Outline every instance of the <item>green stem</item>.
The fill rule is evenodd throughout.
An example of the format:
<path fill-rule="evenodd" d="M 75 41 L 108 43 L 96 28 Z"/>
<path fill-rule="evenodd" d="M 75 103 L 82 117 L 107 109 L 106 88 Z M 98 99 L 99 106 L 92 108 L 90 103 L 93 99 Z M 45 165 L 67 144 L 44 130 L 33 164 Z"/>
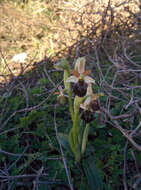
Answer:
<path fill-rule="evenodd" d="M 74 120 L 74 113 L 72 99 L 72 93 L 70 89 L 68 91 L 68 95 L 69 105 L 69 109 L 71 116 L 73 122 Z"/>
<path fill-rule="evenodd" d="M 69 109 L 71 116 L 72 120 L 74 120 L 74 114 L 73 107 L 72 98 L 72 94 L 71 90 L 70 83 L 66 82 L 67 79 L 70 75 L 70 70 L 69 66 L 65 69 L 64 70 L 64 84 L 66 91 L 67 89 L 69 104 Z"/>
<path fill-rule="evenodd" d="M 70 72 L 69 69 L 65 69 L 64 72 L 64 85 L 66 90 L 70 91 L 70 83 L 66 82 L 67 78 L 70 76 Z"/>
<path fill-rule="evenodd" d="M 75 159 L 79 162 L 81 158 L 81 149 L 79 139 L 80 134 L 79 136 L 80 123 L 78 123 L 79 121 L 79 111 L 80 105 L 85 97 L 84 98 L 76 96 L 75 95 L 74 104 L 74 110 L 73 108 L 71 109 L 75 111 L 73 111 L 73 125 L 72 130 L 70 134 L 70 142 L 71 146 L 73 149 L 73 151 L 75 155 Z"/>
<path fill-rule="evenodd" d="M 78 110 L 75 110 L 74 114 L 73 127 L 73 132 L 74 140 L 75 144 L 78 144 L 78 114 L 79 114 Z"/>
<path fill-rule="evenodd" d="M 89 129 L 89 124 L 86 124 L 85 130 L 84 130 L 82 142 L 81 153 L 83 155 L 85 151 L 88 137 Z"/>
<path fill-rule="evenodd" d="M 75 110 L 74 115 L 73 126 L 72 130 L 73 134 L 74 145 L 74 149 L 75 151 L 74 152 L 75 156 L 75 160 L 78 162 L 80 162 L 81 158 L 81 151 L 79 142 L 79 138 L 78 131 L 79 133 L 78 129 L 79 131 L 78 124 L 79 126 L 78 122 L 79 114 L 79 110 Z"/>
<path fill-rule="evenodd" d="M 79 111 L 80 105 L 83 99 L 83 98 L 76 96 L 75 95 L 74 104 L 74 113 L 73 128 L 73 133 L 74 141 L 77 147 L 78 143 L 79 145 L 78 138 L 78 132 L 79 128 L 78 127 L 79 115 Z"/>

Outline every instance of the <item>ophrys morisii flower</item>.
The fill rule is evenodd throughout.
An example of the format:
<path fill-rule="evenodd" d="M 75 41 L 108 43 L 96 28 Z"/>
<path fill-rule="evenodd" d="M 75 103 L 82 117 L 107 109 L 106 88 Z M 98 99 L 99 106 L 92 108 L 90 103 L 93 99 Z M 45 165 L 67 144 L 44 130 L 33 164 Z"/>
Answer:
<path fill-rule="evenodd" d="M 95 112 L 99 112 L 100 108 L 98 101 L 98 98 L 101 96 L 103 96 L 103 93 L 95 94 L 93 93 L 92 86 L 91 84 L 88 84 L 87 93 L 86 95 L 88 96 L 85 101 L 81 104 L 80 103 L 80 107 L 83 111 L 81 117 L 86 123 L 87 123 L 91 122 L 94 118 L 94 114 Z"/>
<path fill-rule="evenodd" d="M 86 70 L 85 72 L 85 63 L 86 61 L 84 57 L 80 58 L 78 58 L 75 65 L 75 70 L 71 70 L 72 76 L 71 76 L 65 81 L 67 82 L 74 83 L 73 90 L 74 94 L 80 97 L 82 97 L 86 95 L 88 84 L 92 83 L 95 84 L 95 80 L 92 78 L 87 75 L 89 75 L 91 71 L 90 70 Z"/>

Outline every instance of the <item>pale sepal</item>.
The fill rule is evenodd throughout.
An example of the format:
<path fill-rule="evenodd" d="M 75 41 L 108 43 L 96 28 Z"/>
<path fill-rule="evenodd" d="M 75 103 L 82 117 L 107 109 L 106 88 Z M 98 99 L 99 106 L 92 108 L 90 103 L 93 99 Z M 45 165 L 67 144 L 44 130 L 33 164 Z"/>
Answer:
<path fill-rule="evenodd" d="M 85 71 L 85 64 L 86 60 L 85 57 L 82 57 L 78 58 L 75 64 L 75 71 L 76 71 L 81 74 L 82 73 L 86 72 Z"/>
<path fill-rule="evenodd" d="M 95 84 L 95 80 L 92 78 L 88 76 L 85 77 L 85 82 L 87 83 L 91 83 Z"/>
<path fill-rule="evenodd" d="M 69 76 L 71 77 L 67 78 L 66 82 L 78 83 L 76 82 L 78 82 L 78 78 L 74 76 Z"/>

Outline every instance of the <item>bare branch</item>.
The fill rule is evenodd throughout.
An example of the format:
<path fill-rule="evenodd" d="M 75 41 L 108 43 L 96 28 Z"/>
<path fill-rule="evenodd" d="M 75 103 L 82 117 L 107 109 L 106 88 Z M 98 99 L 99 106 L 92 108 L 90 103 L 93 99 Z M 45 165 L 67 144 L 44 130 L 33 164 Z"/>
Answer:
<path fill-rule="evenodd" d="M 57 126 L 56 121 L 56 104 L 54 107 L 54 125 L 56 133 L 57 140 L 60 148 L 62 158 L 64 165 L 64 166 L 66 173 L 69 185 L 71 190 L 74 190 L 73 185 L 71 181 L 70 175 L 68 169 L 66 161 L 65 155 L 63 151 L 61 143 L 59 138 Z"/>

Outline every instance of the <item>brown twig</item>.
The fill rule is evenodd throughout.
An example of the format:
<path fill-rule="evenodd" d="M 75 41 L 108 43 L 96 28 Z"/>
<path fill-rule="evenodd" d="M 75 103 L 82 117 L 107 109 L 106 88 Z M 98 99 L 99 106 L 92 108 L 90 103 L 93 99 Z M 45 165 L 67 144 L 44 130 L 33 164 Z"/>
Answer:
<path fill-rule="evenodd" d="M 124 147 L 124 154 L 123 159 L 124 157 L 124 162 L 123 175 L 123 180 L 124 190 L 128 190 L 127 183 L 126 175 L 127 163 L 127 155 L 126 157 L 128 145 L 128 140 L 127 140 Z"/>
<path fill-rule="evenodd" d="M 114 126 L 115 127 L 120 130 L 120 132 L 130 141 L 128 142 L 132 142 L 130 143 L 134 145 L 133 146 L 138 150 L 141 151 L 141 145 L 139 145 L 135 142 L 131 136 L 131 134 L 128 134 L 128 131 L 122 128 L 117 120 L 114 120 L 114 117 L 110 114 L 111 113 L 106 110 L 107 109 L 102 108 L 102 111 L 109 117 L 112 122 L 113 122 Z"/>
<path fill-rule="evenodd" d="M 66 160 L 64 152 L 59 138 L 57 126 L 56 121 L 56 106 L 58 105 L 55 105 L 54 108 L 54 124 L 56 135 L 57 140 L 59 145 L 62 158 L 62 159 L 66 173 L 69 185 L 71 190 L 74 190 L 73 185 L 71 181 L 71 179 L 68 169 Z"/>
<path fill-rule="evenodd" d="M 32 107 L 22 109 L 18 110 L 17 110 L 10 115 L 7 119 L 5 122 L 4 120 L 4 122 L 0 127 L 1 130 L 6 126 L 10 119 L 12 119 L 17 113 L 28 112 L 32 110 L 38 109 L 49 99 L 59 86 L 62 82 L 62 81 L 57 85 L 56 86 L 52 91 L 53 92 L 49 94 L 47 98 L 46 98 L 41 102 L 39 104 Z"/>

